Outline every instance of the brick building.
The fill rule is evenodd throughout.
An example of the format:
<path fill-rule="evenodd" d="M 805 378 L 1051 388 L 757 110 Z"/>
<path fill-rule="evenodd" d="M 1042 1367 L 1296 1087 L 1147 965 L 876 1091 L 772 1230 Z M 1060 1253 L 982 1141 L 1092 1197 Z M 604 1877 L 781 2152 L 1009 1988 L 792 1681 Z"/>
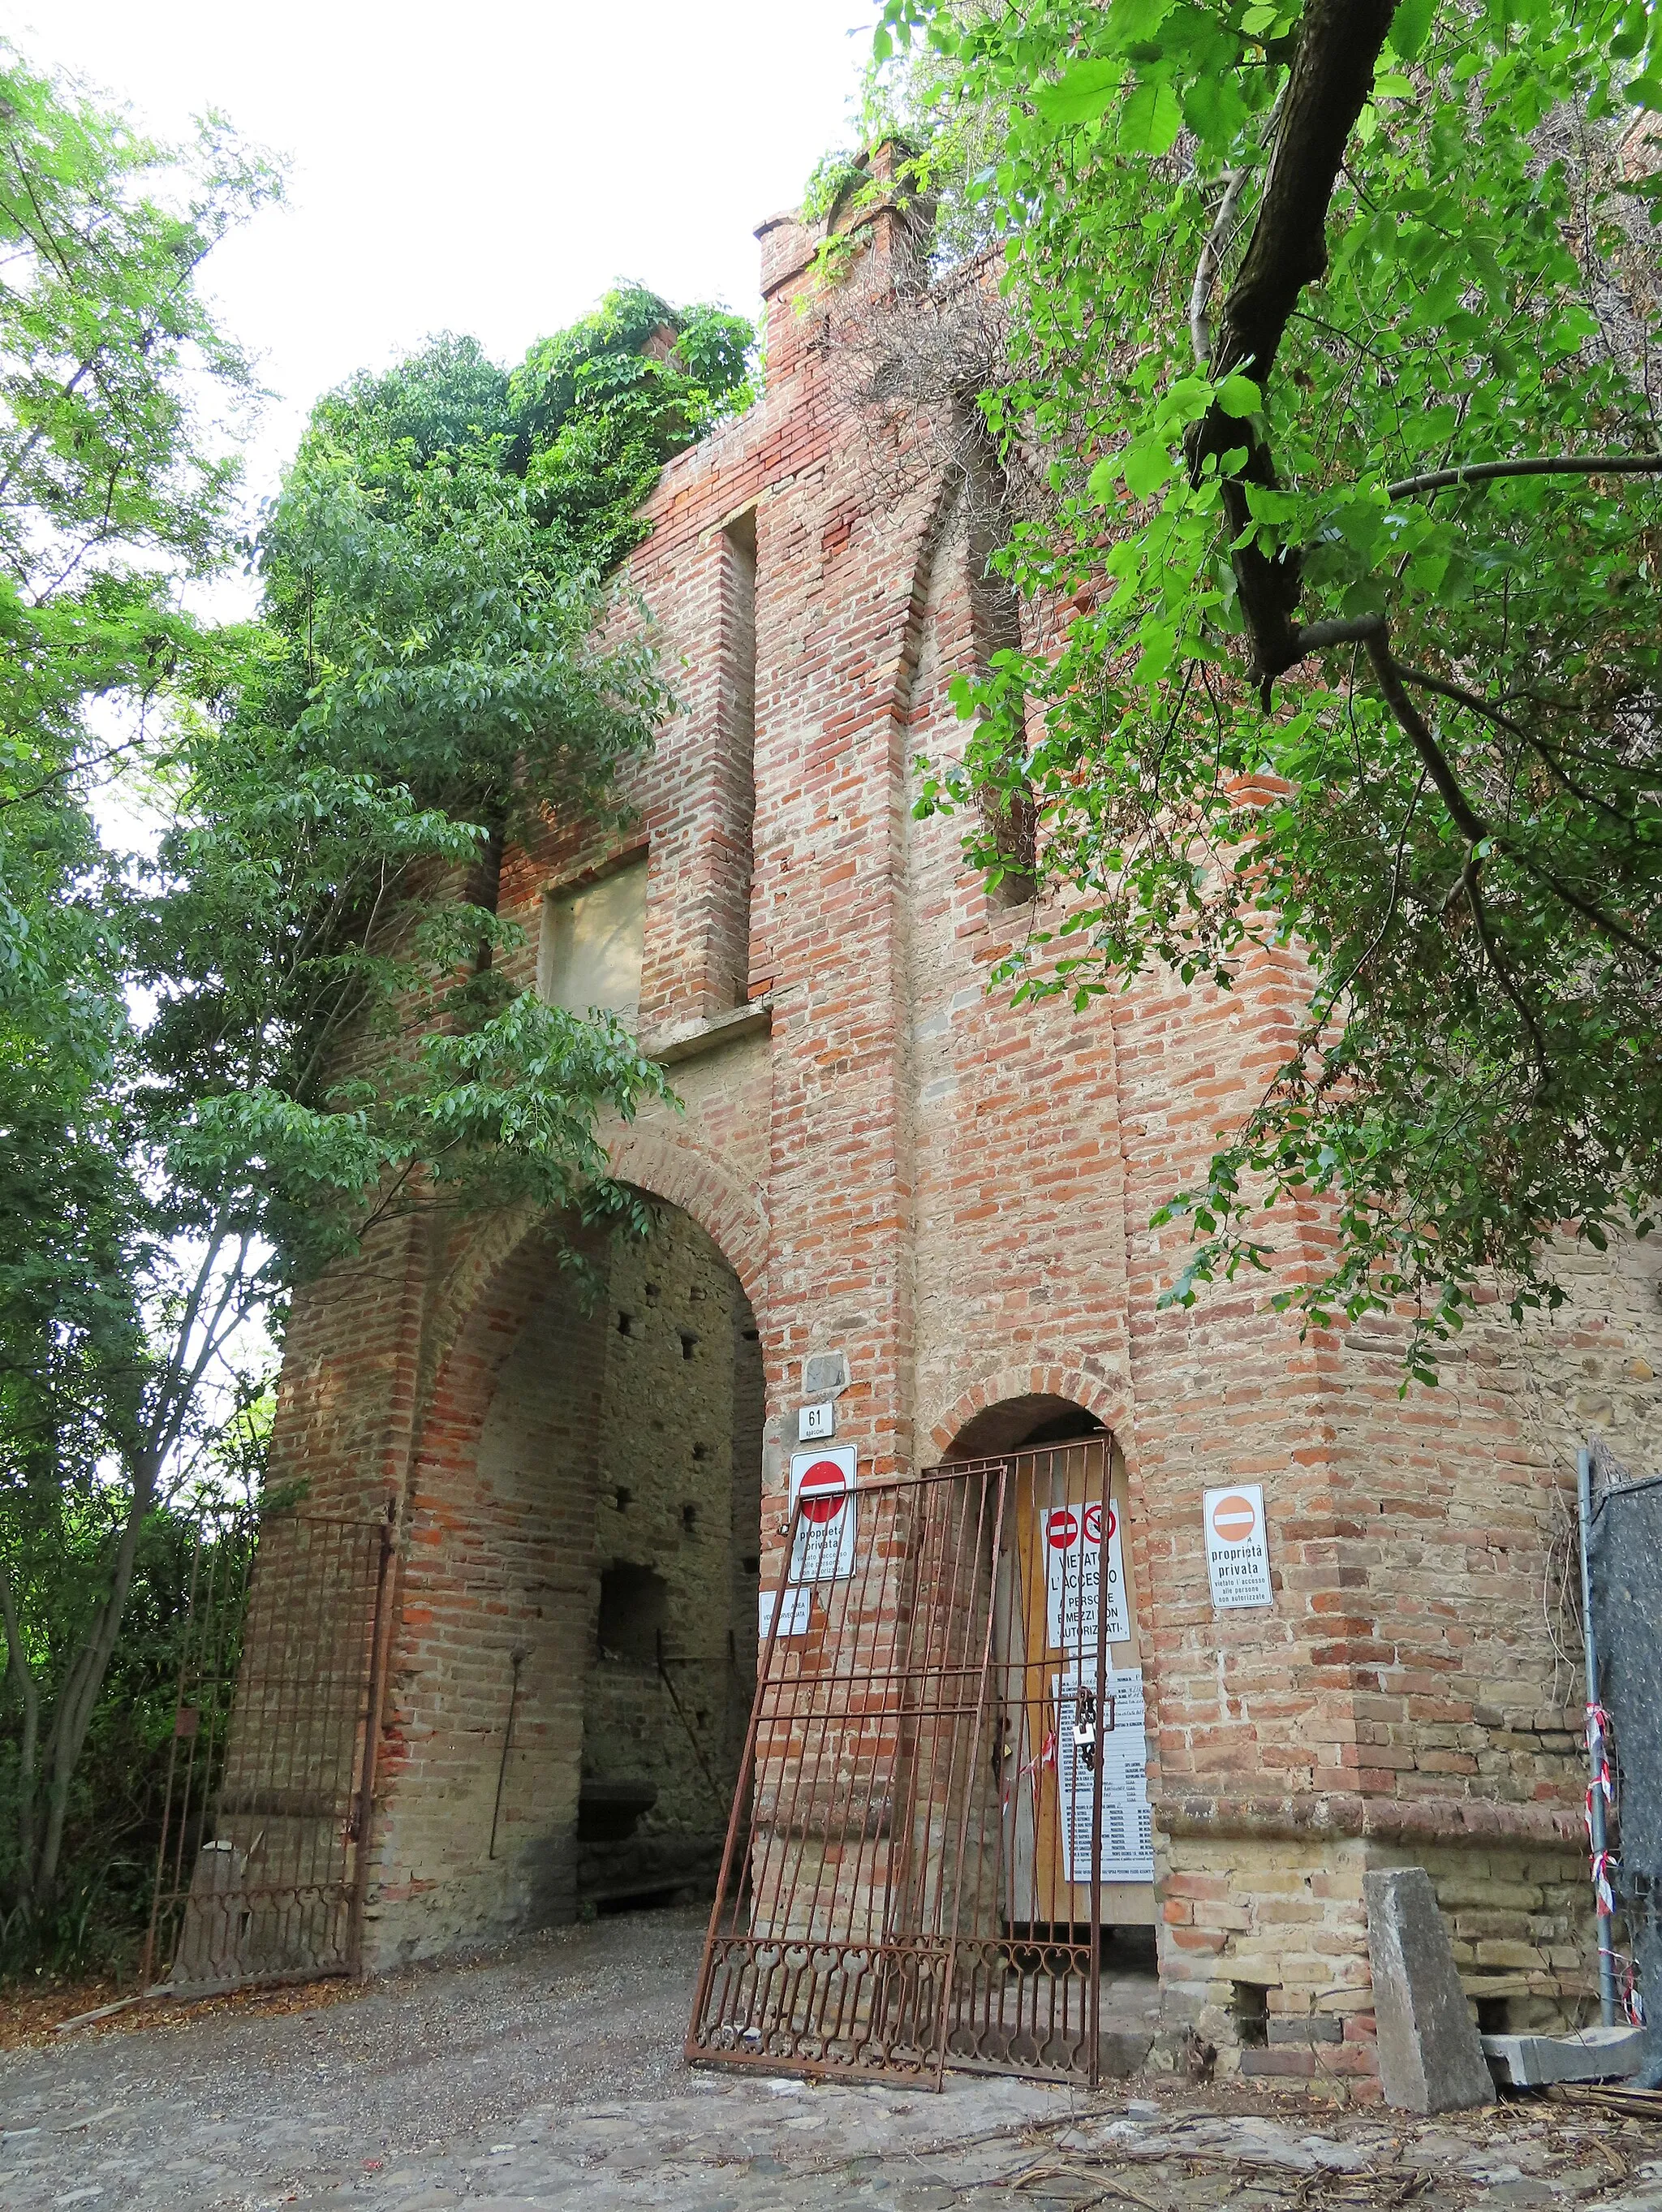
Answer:
<path fill-rule="evenodd" d="M 1399 1342 L 1386 1328 L 1303 1341 L 1250 1285 L 1211 1292 L 1190 1313 L 1157 1309 L 1180 1243 L 1146 1224 L 1253 1097 L 1295 1025 L 1301 980 L 1270 955 L 1228 1000 L 1153 981 L 1077 1014 L 1061 1001 L 1012 1011 L 986 979 L 1029 915 L 965 871 L 953 822 L 913 818 L 917 757 L 955 745 L 948 682 L 1002 641 L 1015 615 L 986 580 L 985 521 L 961 470 L 879 468 L 839 350 L 887 312 L 909 246 L 901 220 L 879 212 L 839 289 L 823 292 L 808 266 L 816 235 L 790 218 L 762 227 L 768 390 L 755 408 L 665 469 L 628 580 L 650 611 L 680 708 L 636 780 L 637 827 L 610 842 L 560 827 L 504 861 L 501 907 L 525 924 L 538 987 L 567 1004 L 629 1006 L 684 1103 L 610 1133 L 615 1168 L 663 1208 L 650 1244 L 609 1256 L 604 1300 L 585 1311 L 543 1223 L 500 1220 L 446 1245 L 420 1223 L 390 1229 L 296 1304 L 274 1443 L 278 1476 L 305 1475 L 317 1508 L 366 1518 L 397 1501 L 401 1542 L 367 1899 L 371 1960 L 424 1954 L 710 1876 L 718 1854 L 756 1668 L 758 1591 L 778 1565 L 798 1407 L 829 1387 L 863 1479 L 1088 1433 L 1112 1437 L 1143 1681 L 1156 1875 L 1117 1917 L 1156 1924 L 1166 2013 L 1252 2069 L 1367 2078 L 1373 2071 L 1362 1873 L 1378 1864 L 1425 1863 L 1489 2025 L 1574 2014 L 1590 1988 L 1576 1678 L 1561 1650 L 1567 1444 L 1589 1419 L 1635 1442 L 1656 1408 L 1657 1279 L 1643 1248 L 1592 1262 L 1563 1327 L 1533 1340 L 1474 1329 L 1437 1393 L 1399 1396 Z M 1202 1492 L 1263 1486 L 1273 1604 L 1216 1611 L 1209 1588 Z M 1315 1212 L 1285 1224 L 1289 1267 L 1323 1235 Z"/>

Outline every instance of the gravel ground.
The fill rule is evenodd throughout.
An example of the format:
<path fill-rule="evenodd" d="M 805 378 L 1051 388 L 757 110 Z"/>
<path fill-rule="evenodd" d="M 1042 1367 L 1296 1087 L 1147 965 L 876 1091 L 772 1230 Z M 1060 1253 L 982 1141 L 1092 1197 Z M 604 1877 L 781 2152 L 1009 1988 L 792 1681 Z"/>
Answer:
<path fill-rule="evenodd" d="M 1662 2212 L 1662 2128 L 1567 2107 L 1523 2102 L 1458 2122 L 1414 2123 L 1376 2112 L 1336 2116 L 1289 2099 L 1166 2084 L 1131 2099 L 983 2076 L 950 2075 L 944 2094 L 688 2071 L 679 2057 L 701 1932 L 701 1914 L 664 1911 L 559 1930 L 504 1958 L 388 1976 L 349 2000 L 279 2013 L 230 2010 L 190 2021 L 154 2018 L 123 2034 L 79 2031 L 53 2045 L 0 2054 L 0 2204 L 9 2212 L 63 2205 L 210 2212 L 361 2197 L 384 2212 L 612 2212 L 660 2205 L 677 2212 L 781 2212 L 857 2205 L 881 2212 L 1395 2212 L 1410 2203 L 1429 2212 Z"/>

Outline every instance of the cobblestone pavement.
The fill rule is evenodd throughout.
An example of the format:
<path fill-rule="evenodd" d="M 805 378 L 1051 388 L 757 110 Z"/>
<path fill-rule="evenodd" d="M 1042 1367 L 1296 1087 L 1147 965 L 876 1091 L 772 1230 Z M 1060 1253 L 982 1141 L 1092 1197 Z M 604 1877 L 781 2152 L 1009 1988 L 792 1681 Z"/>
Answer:
<path fill-rule="evenodd" d="M 1662 2211 L 1662 2127 L 1523 2101 L 1458 2122 L 1332 2112 L 1268 2094 L 1166 2084 L 1084 2093 L 991 2077 L 950 2075 L 944 2094 L 688 2071 L 678 2054 L 701 1932 L 697 1915 L 659 1912 L 558 1931 L 501 1960 L 391 1975 L 351 2000 L 308 2011 L 154 2021 L 124 2033 L 78 2032 L 55 2045 L 0 2057 L 0 2203 L 9 2212 L 52 2206 L 219 2212 L 351 2199 L 379 2212 L 621 2212 L 621 2208 L 673 2207 L 675 2212 L 786 2212 L 857 2205 L 883 2212 L 1326 2212 Z"/>

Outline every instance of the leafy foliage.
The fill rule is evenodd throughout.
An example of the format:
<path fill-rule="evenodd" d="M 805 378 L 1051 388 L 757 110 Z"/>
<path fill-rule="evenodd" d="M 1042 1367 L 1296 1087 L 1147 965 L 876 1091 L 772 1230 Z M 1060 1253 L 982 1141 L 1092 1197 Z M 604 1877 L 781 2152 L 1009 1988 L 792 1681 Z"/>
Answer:
<path fill-rule="evenodd" d="M 996 435 L 1047 451 L 1052 506 L 1017 526 L 1002 562 L 1022 589 L 1069 611 L 1056 652 L 1003 654 L 990 684 L 961 693 L 975 726 L 964 768 L 932 787 L 943 806 L 999 781 L 1039 802 L 1050 914 L 1005 973 L 1023 995 L 1099 994 L 1157 964 L 1221 988 L 1295 946 L 1311 984 L 1297 1044 L 1244 1127 L 1224 1136 L 1204 1188 L 1173 1198 L 1198 1235 L 1175 1298 L 1217 1275 L 1273 1264 L 1275 1205 L 1317 1194 L 1341 1231 L 1331 1268 L 1275 1296 L 1313 1323 L 1413 1303 L 1413 1369 L 1426 1381 L 1489 1269 L 1513 1283 L 1514 1311 L 1561 1298 L 1545 1234 L 1563 1222 L 1598 1247 L 1620 1226 L 1649 1227 L 1662 1177 L 1662 915 L 1654 243 L 1618 130 L 1654 92 L 1659 19 L 1638 5 L 1333 6 L 1277 0 L 1060 0 L 971 10 L 890 0 L 878 51 L 901 45 L 940 115 L 996 107 L 1005 125 L 996 161 L 967 186 L 1005 240 L 1011 373 L 986 404 Z M 1532 475 L 1513 463 L 1609 457 Z"/>
<path fill-rule="evenodd" d="M 639 543 L 646 526 L 638 512 L 665 462 L 754 398 L 755 330 L 743 318 L 707 306 L 677 315 L 643 287 L 629 287 L 610 294 L 595 313 L 558 337 L 535 344 L 509 380 L 508 400 L 514 421 L 506 465 L 523 477 L 537 522 L 567 568 L 604 570 Z"/>
<path fill-rule="evenodd" d="M 1 88 L 0 630 L 0 1616 L 6 1634 L 3 1868 L 11 1949 L 69 1940 L 91 1876 L 64 1858 L 143 1829 L 150 1687 L 139 1647 L 174 1617 L 162 1569 L 197 1506 L 249 1472 L 226 1457 L 227 1412 L 258 1396 L 262 1328 L 279 1327 L 291 1286 L 397 1212 L 530 1203 L 644 1225 L 638 1200 L 610 1180 L 595 1119 L 669 1093 L 661 1071 L 610 1017 L 582 1020 L 512 988 L 497 957 L 516 937 L 496 913 L 495 876 L 509 828 L 537 813 L 604 814 L 617 769 L 647 744 L 664 699 L 645 645 L 603 646 L 604 569 L 640 532 L 634 509 L 664 461 L 745 397 L 753 333 L 742 319 L 622 291 L 510 375 L 454 337 L 323 400 L 253 551 L 265 601 L 259 623 L 216 630 L 191 616 L 182 587 L 235 555 L 226 407 L 250 393 L 247 365 L 215 325 L 197 285 L 203 256 L 279 183 L 217 123 L 190 149 L 153 147 L 6 53 Z M 106 850 L 94 805 L 113 760 L 161 828 L 151 852 Z M 108 1776 L 88 1776 L 88 1745 L 108 1754 Z"/>

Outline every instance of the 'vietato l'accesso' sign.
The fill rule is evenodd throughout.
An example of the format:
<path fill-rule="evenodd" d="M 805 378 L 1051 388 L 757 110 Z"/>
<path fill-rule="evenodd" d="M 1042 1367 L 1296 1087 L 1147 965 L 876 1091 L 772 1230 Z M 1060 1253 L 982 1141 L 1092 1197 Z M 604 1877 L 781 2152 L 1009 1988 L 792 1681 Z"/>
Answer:
<path fill-rule="evenodd" d="M 1210 1590 L 1215 1608 L 1264 1607 L 1273 1605 L 1263 1490 L 1260 1485 L 1239 1485 L 1204 1492 L 1203 1516 Z"/>
<path fill-rule="evenodd" d="M 1040 1541 L 1046 1563 L 1047 1647 L 1095 1658 L 1099 1636 L 1099 1608 L 1103 1606 L 1106 1581 L 1106 1620 L 1100 1632 L 1108 1644 L 1126 1641 L 1130 1637 L 1119 1528 L 1112 1502 L 1107 1508 L 1106 1561 L 1104 1558 L 1103 1504 L 1095 1502 L 1046 1510 L 1040 1513 Z"/>

